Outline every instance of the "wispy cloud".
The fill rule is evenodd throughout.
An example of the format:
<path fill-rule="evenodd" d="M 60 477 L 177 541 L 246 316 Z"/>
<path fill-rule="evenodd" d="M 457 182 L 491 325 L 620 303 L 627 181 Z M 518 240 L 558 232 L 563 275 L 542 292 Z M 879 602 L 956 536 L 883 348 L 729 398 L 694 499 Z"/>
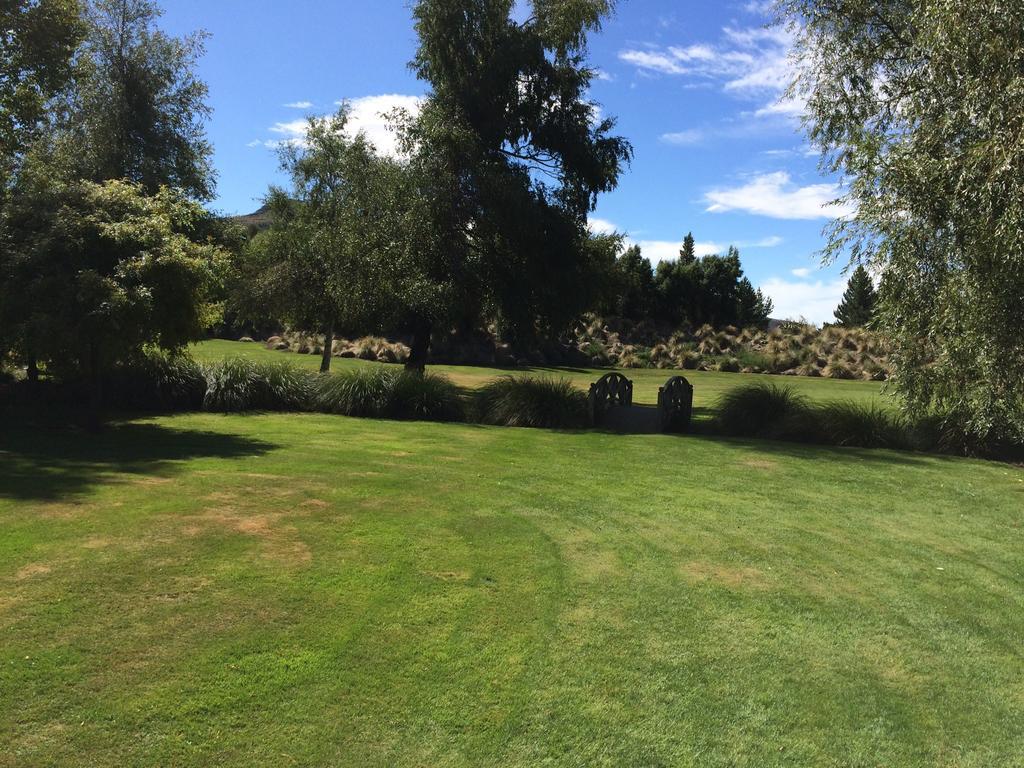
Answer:
<path fill-rule="evenodd" d="M 820 183 L 801 187 L 793 183 L 788 173 L 781 171 L 757 176 L 746 183 L 736 187 L 716 189 L 706 193 L 707 211 L 715 213 L 738 211 L 779 219 L 794 220 L 806 220 L 839 218 L 851 215 L 854 211 L 849 205 L 831 205 L 842 193 L 841 186 L 833 183 Z"/>
<path fill-rule="evenodd" d="M 808 277 L 811 273 L 810 268 L 802 267 L 804 268 L 797 268 L 792 270 L 791 274 L 799 278 L 804 278 Z"/>
<path fill-rule="evenodd" d="M 287 108 L 294 109 L 308 109 L 314 106 L 313 102 L 304 100 L 285 104 L 283 106 Z"/>
<path fill-rule="evenodd" d="M 704 140 L 705 136 L 704 132 L 698 129 L 689 129 L 682 131 L 663 134 L 659 139 L 665 143 L 680 146 L 690 146 L 698 144 Z"/>
<path fill-rule="evenodd" d="M 803 102 L 782 98 L 794 74 L 790 54 L 793 43 L 792 33 L 783 27 L 724 27 L 719 41 L 713 43 L 701 42 L 684 46 L 641 46 L 619 51 L 620 60 L 635 67 L 641 74 L 676 76 L 686 79 L 689 84 L 715 83 L 725 92 L 744 99 L 761 101 L 762 106 L 753 113 L 757 117 L 780 116 L 790 118 L 803 114 Z M 760 12 L 756 7 L 747 10 Z"/>

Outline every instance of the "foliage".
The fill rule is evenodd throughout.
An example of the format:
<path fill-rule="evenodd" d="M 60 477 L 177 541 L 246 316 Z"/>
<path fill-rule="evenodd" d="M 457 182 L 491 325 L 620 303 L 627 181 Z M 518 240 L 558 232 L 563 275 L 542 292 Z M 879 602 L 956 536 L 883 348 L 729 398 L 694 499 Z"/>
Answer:
<path fill-rule="evenodd" d="M 716 407 L 715 430 L 726 435 L 782 440 L 807 439 L 814 435 L 810 401 L 791 387 L 765 382 L 757 382 L 734 388 L 722 395 Z"/>
<path fill-rule="evenodd" d="M 0 122 L 0 200 L 17 165 L 19 157 L 39 134 L 48 119 L 47 111 L 51 101 L 64 87 L 72 74 L 72 57 L 85 31 L 76 0 L 6 0 L 0 4 Z"/>
<path fill-rule="evenodd" d="M 326 346 L 330 348 L 336 331 L 366 330 L 377 324 L 384 313 L 384 300 L 393 281 L 387 269 L 389 261 L 382 257 L 386 245 L 399 235 L 388 229 L 390 206 L 382 196 L 382 176 L 389 172 L 388 162 L 379 157 L 363 133 L 349 137 L 349 108 L 344 104 L 333 117 L 309 119 L 303 143 L 287 143 L 281 150 L 281 164 L 292 180 L 291 190 L 272 189 L 266 202 L 272 226 L 254 237 L 239 263 L 239 305 L 250 307 L 250 314 L 270 313 L 297 330 L 324 333 Z M 324 356 L 324 371 L 329 367 L 330 354 Z"/>
<path fill-rule="evenodd" d="M 121 410 L 134 410 L 164 412 L 199 410 L 202 406 L 207 388 L 206 378 L 202 367 L 185 353 L 172 354 L 158 349 L 148 349 L 119 365 L 110 373 L 105 390 L 105 398 L 109 406 Z"/>
<path fill-rule="evenodd" d="M 894 343 L 895 385 L 914 419 L 934 411 L 958 413 L 968 431 L 981 441 L 1024 443 L 1024 293 L 1024 156 L 1019 139 L 1024 132 L 1024 81 L 1020 76 L 1021 52 L 1024 48 L 1024 4 L 999 0 L 971 1 L 853 0 L 783 0 L 780 5 L 798 37 L 799 77 L 793 91 L 807 101 L 809 135 L 822 151 L 825 170 L 843 172 L 850 184 L 845 206 L 854 213 L 834 224 L 828 256 L 837 257 L 847 251 L 883 276 L 879 323 Z"/>
<path fill-rule="evenodd" d="M 57 145 L 76 176 L 92 180 L 126 179 L 141 185 L 148 194 L 156 194 L 163 185 L 172 187 L 195 199 L 205 200 L 213 197 L 214 177 L 211 165 L 212 147 L 205 137 L 204 123 L 211 113 L 206 103 L 208 88 L 196 75 L 198 60 L 204 53 L 204 32 L 177 39 L 155 27 L 161 12 L 155 0 L 88 0 L 86 40 L 77 61 L 77 79 L 68 97 L 67 114 Z"/>
<path fill-rule="evenodd" d="M 877 294 L 870 276 L 863 265 L 858 265 L 851 276 L 841 302 L 834 314 L 840 325 L 847 327 L 869 327 L 874 319 L 877 302 Z"/>
<path fill-rule="evenodd" d="M 257 362 L 242 358 L 235 358 L 205 367 L 206 391 L 203 401 L 203 410 L 218 412 L 273 411 L 300 411 L 309 410 L 314 399 L 316 376 L 305 369 L 282 362 L 275 363 Z"/>
<path fill-rule="evenodd" d="M 419 0 L 412 7 L 419 45 L 411 67 L 431 88 L 418 119 L 403 122 L 403 145 L 411 157 L 404 174 L 405 207 L 401 254 L 406 322 L 414 334 L 409 366 L 423 366 L 433 326 L 451 326 L 486 309 L 498 320 L 504 336 L 515 341 L 567 326 L 587 305 L 593 258 L 604 252 L 591 247 L 585 220 L 600 193 L 613 189 L 632 151 L 627 141 L 611 134 L 616 122 L 609 118 L 596 120 L 596 106 L 586 98 L 594 72 L 586 64 L 586 38 L 610 9 L 607 0 L 534 1 L 528 20 L 512 20 L 509 0 Z"/>
<path fill-rule="evenodd" d="M 820 442 L 829 445 L 869 448 L 907 449 L 913 446 L 908 426 L 902 418 L 890 409 L 880 407 L 874 403 L 860 403 L 852 401 L 837 401 L 831 403 L 815 404 L 813 414 L 819 433 Z"/>
<path fill-rule="evenodd" d="M 474 392 L 474 419 L 483 423 L 515 427 L 555 428 L 579 429 L 588 425 L 587 396 L 568 380 L 537 376 L 504 376 L 487 383 Z"/>
<path fill-rule="evenodd" d="M 148 343 L 172 351 L 201 337 L 210 320 L 209 296 L 219 274 L 224 254 L 213 243 L 195 241 L 208 212 L 166 187 L 149 197 L 140 186 L 123 181 L 64 183 L 45 177 L 45 169 L 23 176 L 19 193 L 13 198 L 0 227 L 4 242 L 0 252 L 0 345 L 13 350 L 19 359 L 45 362 L 52 373 L 68 376 L 97 376 L 116 361 L 129 359 Z"/>
<path fill-rule="evenodd" d="M 318 380 L 314 406 L 316 411 L 350 416 L 432 421 L 460 421 L 464 419 L 464 410 L 460 391 L 446 377 L 433 374 L 402 371 L 393 368 L 374 367 L 348 369 L 340 373 L 322 377 Z"/>

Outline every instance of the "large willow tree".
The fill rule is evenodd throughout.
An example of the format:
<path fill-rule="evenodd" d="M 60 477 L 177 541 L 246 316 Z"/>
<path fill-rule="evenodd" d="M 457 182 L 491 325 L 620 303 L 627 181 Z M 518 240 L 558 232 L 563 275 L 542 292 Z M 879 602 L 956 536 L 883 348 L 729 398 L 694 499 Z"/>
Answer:
<path fill-rule="evenodd" d="M 587 65 L 586 35 L 597 29 L 610 9 L 608 0 L 533 0 L 530 17 L 523 21 L 512 19 L 512 0 L 417 0 L 413 12 L 420 43 L 412 67 L 431 89 L 419 119 L 405 129 L 411 199 L 405 229 L 407 275 L 411 289 L 405 299 L 415 337 L 410 366 L 423 366 L 432 328 L 478 310 L 498 319 L 505 335 L 516 340 L 559 326 L 584 302 L 593 266 L 586 220 L 600 193 L 613 189 L 632 150 L 624 139 L 611 135 L 615 121 L 599 118 L 599 111 L 587 96 L 594 72 Z"/>
<path fill-rule="evenodd" d="M 915 416 L 938 409 L 975 439 L 1024 442 L 1024 3 L 993 0 L 782 0 L 779 5 L 798 33 L 799 78 L 794 90 L 807 99 L 809 135 L 823 152 L 826 169 L 845 174 L 857 213 L 833 226 L 831 255 L 849 254 L 874 266 L 885 278 L 880 321 L 895 342 L 896 385 Z"/>

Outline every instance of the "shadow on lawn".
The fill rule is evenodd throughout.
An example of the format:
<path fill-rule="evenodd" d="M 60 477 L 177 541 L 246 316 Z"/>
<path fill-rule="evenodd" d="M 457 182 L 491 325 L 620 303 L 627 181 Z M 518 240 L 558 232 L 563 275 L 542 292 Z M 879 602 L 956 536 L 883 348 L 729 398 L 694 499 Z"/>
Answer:
<path fill-rule="evenodd" d="M 171 477 L 181 469 L 179 462 L 197 458 L 241 458 L 265 454 L 277 446 L 260 440 L 222 433 L 169 428 L 147 423 L 117 423 L 108 426 L 98 435 L 71 429 L 17 427 L 0 435 L 0 497 L 21 500 L 51 501 L 62 500 L 102 483 L 120 481 L 115 475 Z"/>

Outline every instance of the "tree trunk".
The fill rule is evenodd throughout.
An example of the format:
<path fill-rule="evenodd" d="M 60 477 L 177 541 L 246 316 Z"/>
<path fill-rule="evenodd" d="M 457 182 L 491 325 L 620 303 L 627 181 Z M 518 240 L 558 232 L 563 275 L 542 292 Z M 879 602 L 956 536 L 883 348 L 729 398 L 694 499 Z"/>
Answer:
<path fill-rule="evenodd" d="M 423 373 L 425 369 L 431 341 L 432 325 L 431 321 L 419 321 L 413 329 L 413 338 L 409 356 L 405 364 L 406 371 Z"/>
<path fill-rule="evenodd" d="M 37 385 L 39 378 L 38 360 L 34 354 L 30 353 L 27 361 L 26 374 L 28 382 L 32 385 L 33 389 Z"/>
<path fill-rule="evenodd" d="M 334 335 L 334 328 L 333 323 L 329 323 L 325 329 L 324 334 L 324 343 L 322 360 L 320 368 L 320 373 L 329 373 L 332 359 Z"/>

